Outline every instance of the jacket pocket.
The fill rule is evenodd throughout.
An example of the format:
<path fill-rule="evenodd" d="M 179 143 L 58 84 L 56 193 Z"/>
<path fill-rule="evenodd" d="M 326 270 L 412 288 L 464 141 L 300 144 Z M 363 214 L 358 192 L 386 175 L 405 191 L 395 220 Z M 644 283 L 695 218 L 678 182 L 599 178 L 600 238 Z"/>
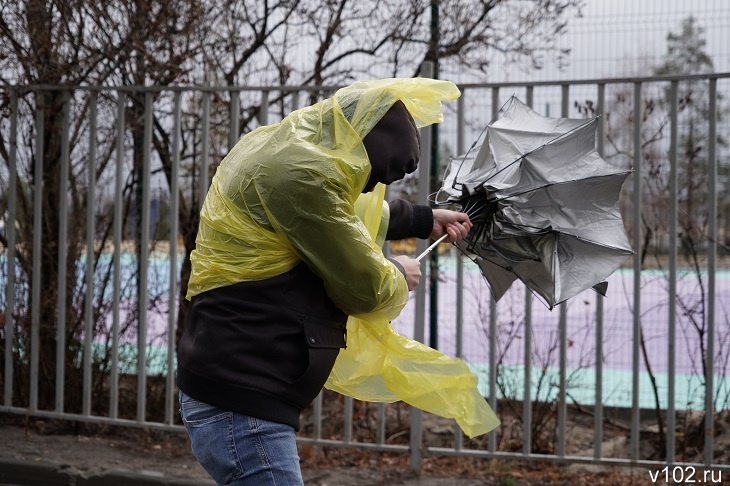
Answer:
<path fill-rule="evenodd" d="M 330 322 L 307 316 L 303 316 L 302 320 L 305 336 L 307 343 L 310 348 L 322 348 L 326 349 L 331 348 L 336 348 L 338 349 L 346 347 L 346 327 L 339 324 Z"/>
<path fill-rule="evenodd" d="M 309 358 L 309 365 L 306 371 L 296 382 L 294 386 L 299 390 L 301 400 L 300 404 L 305 407 L 317 396 L 330 374 L 340 350 L 346 347 L 346 328 L 339 324 L 303 315 L 302 322 Z"/>

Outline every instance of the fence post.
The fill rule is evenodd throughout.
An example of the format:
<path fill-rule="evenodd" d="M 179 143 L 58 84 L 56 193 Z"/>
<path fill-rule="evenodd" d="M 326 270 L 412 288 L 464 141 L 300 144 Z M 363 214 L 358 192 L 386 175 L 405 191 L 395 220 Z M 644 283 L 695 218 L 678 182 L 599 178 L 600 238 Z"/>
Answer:
<path fill-rule="evenodd" d="M 432 130 L 427 126 L 421 130 L 420 161 L 418 171 L 418 192 L 417 203 L 423 205 L 428 205 L 428 196 L 430 185 L 431 140 Z M 410 457 L 411 469 L 417 472 L 421 470 L 422 422 L 422 411 L 412 406 L 411 411 Z M 416 290 L 416 302 L 414 332 L 414 340 L 424 343 L 425 339 L 425 323 L 426 289 L 424 285 L 419 285 Z M 433 62 L 423 62 L 420 71 L 420 76 L 426 78 L 432 78 L 434 70 Z M 426 249 L 427 241 L 418 239 L 417 244 L 417 254 L 421 254 Z"/>

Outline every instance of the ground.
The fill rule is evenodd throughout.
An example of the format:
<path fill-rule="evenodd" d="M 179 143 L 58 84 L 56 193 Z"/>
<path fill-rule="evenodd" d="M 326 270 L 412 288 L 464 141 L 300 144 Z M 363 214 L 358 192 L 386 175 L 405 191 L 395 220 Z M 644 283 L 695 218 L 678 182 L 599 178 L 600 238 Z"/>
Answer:
<path fill-rule="evenodd" d="M 86 477 L 115 473 L 129 473 L 150 478 L 187 480 L 186 484 L 209 485 L 213 483 L 192 456 L 186 434 L 53 421 L 5 415 L 0 415 L 0 464 L 11 462 L 52 466 Z M 529 485 L 554 486 L 590 484 L 611 486 L 652 484 L 646 469 L 623 470 L 590 466 L 574 466 L 446 457 L 424 457 L 422 473 L 417 476 L 410 470 L 408 454 L 303 446 L 300 452 L 305 483 L 316 486 L 365 485 L 476 486 L 524 486 Z"/>

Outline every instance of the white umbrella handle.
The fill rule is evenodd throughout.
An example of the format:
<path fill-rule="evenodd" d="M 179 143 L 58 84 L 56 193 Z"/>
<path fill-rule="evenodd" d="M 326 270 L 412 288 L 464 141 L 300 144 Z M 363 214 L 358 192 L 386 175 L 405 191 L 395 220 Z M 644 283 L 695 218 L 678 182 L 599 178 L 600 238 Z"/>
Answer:
<path fill-rule="evenodd" d="M 440 243 L 449 236 L 447 235 L 449 234 L 445 234 L 437 240 L 425 250 L 417 257 L 414 260 L 419 261 L 423 258 Z"/>

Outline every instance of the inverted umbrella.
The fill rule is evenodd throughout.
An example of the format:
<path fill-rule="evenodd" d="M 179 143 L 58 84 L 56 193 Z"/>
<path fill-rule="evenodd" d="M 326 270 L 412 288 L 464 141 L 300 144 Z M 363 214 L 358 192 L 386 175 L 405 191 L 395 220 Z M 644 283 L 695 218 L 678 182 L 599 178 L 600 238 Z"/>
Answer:
<path fill-rule="evenodd" d="M 474 225 L 467 238 L 455 244 L 477 263 L 488 282 L 495 300 L 499 300 L 516 279 L 520 280 L 550 308 L 592 287 L 605 296 L 605 279 L 618 269 L 633 253 L 625 231 L 619 208 L 619 194 L 622 184 L 631 171 L 613 166 L 601 158 L 595 147 L 597 119 L 550 118 L 538 114 L 513 96 L 487 126 L 483 142 L 450 162 L 442 186 L 436 197 L 436 203 L 460 204 L 470 217 Z"/>

